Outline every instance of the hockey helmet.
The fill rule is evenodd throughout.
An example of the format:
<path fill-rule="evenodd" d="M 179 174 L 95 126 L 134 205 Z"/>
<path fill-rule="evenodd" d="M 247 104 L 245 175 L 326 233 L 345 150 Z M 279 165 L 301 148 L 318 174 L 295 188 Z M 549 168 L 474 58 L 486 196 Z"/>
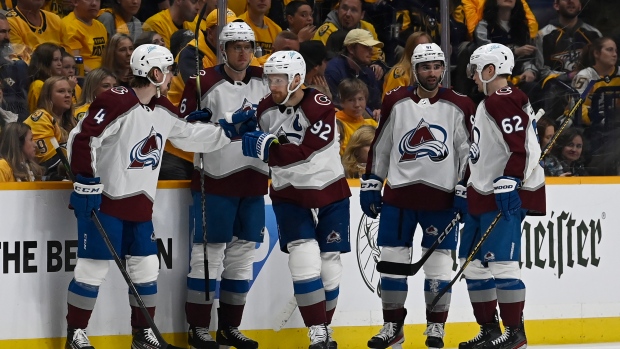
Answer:
<path fill-rule="evenodd" d="M 495 66 L 496 75 L 511 75 L 515 64 L 513 52 L 507 47 L 501 44 L 495 43 L 490 43 L 477 48 L 470 57 L 470 61 L 467 67 L 467 72 L 469 77 L 472 78 L 475 72 L 481 73 L 485 66 L 491 64 Z M 481 75 L 478 76 L 483 80 L 482 79 Z"/>
<path fill-rule="evenodd" d="M 418 86 L 425 90 L 430 92 L 430 89 L 423 85 L 419 80 L 417 74 L 417 65 L 426 62 L 441 61 L 444 68 L 442 73 L 438 84 L 442 84 L 441 83 L 445 74 L 445 55 L 440 46 L 434 43 L 429 43 L 427 44 L 420 44 L 416 46 L 412 55 L 411 60 L 412 68 L 416 81 L 418 81 Z"/>
<path fill-rule="evenodd" d="M 219 45 L 223 53 L 227 42 L 234 41 L 247 41 L 251 43 L 253 48 L 255 47 L 255 35 L 251 27 L 246 23 L 240 20 L 234 21 L 227 24 L 223 27 L 219 36 Z"/>
<path fill-rule="evenodd" d="M 286 103 L 292 94 L 299 89 L 305 80 L 306 72 L 306 64 L 301 54 L 296 51 L 280 51 L 273 53 L 265 63 L 263 68 L 263 72 L 265 76 L 276 74 L 285 74 L 288 78 L 288 82 L 287 86 L 288 94 L 285 100 L 281 104 Z M 300 75 L 300 83 L 292 90 L 290 89 L 296 75 Z"/>
<path fill-rule="evenodd" d="M 130 64 L 133 74 L 133 75 L 141 77 L 148 77 L 148 73 L 155 67 L 159 68 L 165 75 L 171 67 L 174 66 L 174 58 L 170 51 L 166 47 L 150 44 L 144 44 L 136 48 L 131 55 Z"/>

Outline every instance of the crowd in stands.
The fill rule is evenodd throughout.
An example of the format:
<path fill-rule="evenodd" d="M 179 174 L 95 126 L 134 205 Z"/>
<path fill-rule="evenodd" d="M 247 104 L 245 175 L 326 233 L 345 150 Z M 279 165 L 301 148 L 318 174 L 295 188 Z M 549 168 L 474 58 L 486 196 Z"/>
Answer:
<path fill-rule="evenodd" d="M 331 98 L 337 111 L 343 165 L 349 178 L 357 178 L 363 169 L 368 149 L 381 116 L 381 101 L 393 88 L 414 85 L 416 75 L 411 66 L 411 57 L 417 45 L 433 42 L 440 44 L 442 25 L 449 26 L 450 87 L 478 102 L 483 98 L 467 75 L 466 67 L 472 51 L 486 43 L 500 43 L 509 47 L 515 55 L 515 65 L 510 83 L 528 94 L 534 110 L 544 109 L 545 115 L 537 124 L 540 146 L 546 148 L 554 133 L 569 116 L 568 126 L 551 146 L 549 154 L 542 163 L 547 176 L 620 175 L 620 74 L 618 70 L 617 41 L 620 31 L 609 27 L 596 29 L 601 15 L 591 10 L 605 0 L 449 0 L 449 23 L 441 23 L 440 0 L 228 0 L 227 21 L 243 20 L 253 29 L 256 41 L 251 65 L 262 66 L 272 53 L 282 50 L 298 50 L 306 61 L 305 87 L 320 90 Z M 201 70 L 217 65 L 218 24 L 217 0 L 5 0 L 0 7 L 0 181 L 58 180 L 65 177 L 50 139 L 63 143 L 99 93 L 116 86 L 128 87 L 133 76 L 129 64 L 134 47 L 144 44 L 162 45 L 171 49 L 181 71 L 172 81 L 168 98 L 181 109 L 185 107 L 180 99 L 187 79 L 196 73 L 196 56 Z M 192 154 L 182 152 L 167 144 L 160 179 L 188 179 L 192 169 Z M 200 9 L 207 8 L 198 31 L 198 41 L 194 40 Z M 620 8 L 614 13 L 607 13 L 601 23 L 620 15 Z M 553 13 L 553 17 L 537 21 L 537 13 Z M 580 108 L 572 108 L 583 95 L 584 102 Z"/>

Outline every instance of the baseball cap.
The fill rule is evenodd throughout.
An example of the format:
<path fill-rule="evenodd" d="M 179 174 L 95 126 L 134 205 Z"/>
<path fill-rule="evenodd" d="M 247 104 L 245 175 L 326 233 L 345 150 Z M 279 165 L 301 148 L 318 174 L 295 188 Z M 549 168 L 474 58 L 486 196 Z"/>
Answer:
<path fill-rule="evenodd" d="M 344 45 L 346 46 L 354 44 L 360 44 L 371 47 L 377 47 L 381 48 L 385 45 L 382 42 L 375 40 L 370 32 L 366 30 L 362 29 L 351 29 L 347 34 L 344 41 Z"/>
<path fill-rule="evenodd" d="M 212 11 L 208 14 L 208 15 L 205 22 L 206 28 L 209 28 L 213 26 L 217 25 L 218 10 L 216 9 Z M 238 19 L 236 15 L 232 10 L 228 9 L 227 10 L 226 16 L 227 18 L 227 23 L 233 22 L 233 21 Z"/>

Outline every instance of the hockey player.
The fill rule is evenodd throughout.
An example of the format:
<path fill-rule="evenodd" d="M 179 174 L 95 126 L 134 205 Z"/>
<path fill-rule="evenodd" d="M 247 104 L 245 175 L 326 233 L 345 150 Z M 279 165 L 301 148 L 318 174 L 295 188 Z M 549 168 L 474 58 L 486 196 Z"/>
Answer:
<path fill-rule="evenodd" d="M 155 233 L 152 222 L 152 211 L 164 142 L 169 138 L 175 146 L 188 151 L 215 151 L 229 144 L 230 140 L 222 129 L 213 125 L 192 125 L 175 116 L 177 109 L 164 97 L 174 72 L 173 57 L 167 48 L 150 44 L 137 47 L 131 57 L 131 66 L 134 76 L 131 89 L 117 87 L 101 93 L 91 105 L 87 114 L 70 134 L 68 144 L 69 157 L 76 180 L 70 201 L 78 222 L 78 257 L 73 279 L 69 286 L 67 324 L 68 331 L 66 349 L 93 349 L 85 333 L 101 285 L 109 269 L 109 261 L 112 257 L 91 219 L 91 211 L 95 210 L 119 256 L 126 256 L 127 269 L 150 314 L 154 316 L 159 266 Z M 133 332 L 132 349 L 155 349 L 161 346 L 140 310 L 134 297 L 130 293 L 131 321 Z"/>
<path fill-rule="evenodd" d="M 302 56 L 297 51 L 280 51 L 271 55 L 264 65 L 265 78 L 272 94 L 259 103 L 257 114 L 261 131 L 249 132 L 243 136 L 243 155 L 258 158 L 267 163 L 271 169 L 272 182 L 270 192 L 279 232 L 281 250 L 289 255 L 289 267 L 293 280 L 294 294 L 305 325 L 309 327 L 310 349 L 332 349 L 338 347 L 332 337 L 331 322 L 337 302 L 342 268 L 340 252 L 350 252 L 349 227 L 349 200 L 350 192 L 340 160 L 334 105 L 326 96 L 313 89 L 300 89 L 305 77 L 306 69 Z"/>
<path fill-rule="evenodd" d="M 417 226 L 423 228 L 422 253 L 426 251 L 455 216 L 454 203 L 455 189 L 467 161 L 469 148 L 467 124 L 476 110 L 473 102 L 467 97 L 440 86 L 446 71 L 444 53 L 436 43 L 418 45 L 413 52 L 411 63 L 417 86 L 399 87 L 387 93 L 382 106 L 382 117 L 369 152 L 366 171 L 361 180 L 360 202 L 364 213 L 373 219 L 381 212 L 377 242 L 382 248 L 380 257 L 382 261 L 409 263 L 413 237 Z M 423 265 L 425 276 L 424 288 L 427 311 L 426 345 L 430 348 L 443 348 L 444 326 L 448 315 L 451 293 L 444 295 L 434 310 L 430 311 L 429 307 L 438 291 L 447 285 L 451 278 L 452 261 L 451 252 L 456 249 L 458 234 L 456 226 Z M 408 288 L 406 276 L 382 273 L 381 279 L 384 325 L 380 332 L 368 341 L 368 347 L 382 349 L 404 342 L 403 327 L 406 311 L 404 307 Z M 382 199 L 381 190 L 387 175 L 387 185 Z"/>
<path fill-rule="evenodd" d="M 527 342 L 522 323 L 522 315 L 525 299 L 525 286 L 521 278 L 519 263 L 521 252 L 521 223 L 527 213 L 545 215 L 545 192 L 543 168 L 539 165 L 540 147 L 537 141 L 534 114 L 527 97 L 522 91 L 508 87 L 507 80 L 514 65 L 514 55 L 505 45 L 491 43 L 476 49 L 470 58 L 468 74 L 487 97 L 478 105 L 471 135 L 471 141 L 467 198 L 470 213 L 466 216 L 459 249 L 459 257 L 463 263 L 497 214 L 501 212 L 502 217 L 483 243 L 479 251 L 464 272 L 475 317 L 480 327 L 480 333 L 472 339 L 459 345 L 460 349 L 486 348 L 501 349 L 526 348 Z M 496 308 L 498 303 L 505 330 L 503 334 L 498 323 Z"/>
<path fill-rule="evenodd" d="M 202 215 L 200 167 L 201 157 L 195 154 L 194 169 L 191 186 L 194 205 L 195 229 L 187 285 L 186 317 L 190 327 L 188 337 L 190 347 L 198 349 L 218 348 L 218 344 L 233 346 L 239 349 L 252 349 L 258 347 L 258 343 L 244 336 L 238 329 L 241 322 L 247 293 L 249 289 L 256 243 L 263 241 L 263 229 L 265 225 L 264 197 L 268 188 L 268 167 L 263 161 L 242 156 L 240 137 L 216 152 L 204 154 L 204 180 L 209 281 L 208 300 L 205 295 L 206 289 L 204 278 Z M 209 110 L 215 117 L 224 118 L 225 114 L 245 114 L 255 116 L 256 103 L 269 92 L 262 79 L 262 68 L 250 66 L 256 39 L 251 28 L 243 21 L 229 23 L 220 31 L 219 42 L 225 63 L 201 71 L 199 78 L 202 94 L 199 108 Z M 218 271 L 222 262 L 224 267 L 221 279 L 216 342 L 208 333 Z M 189 78 L 180 102 L 183 117 L 196 109 L 196 76 Z M 194 119 L 192 114 L 187 119 Z"/>

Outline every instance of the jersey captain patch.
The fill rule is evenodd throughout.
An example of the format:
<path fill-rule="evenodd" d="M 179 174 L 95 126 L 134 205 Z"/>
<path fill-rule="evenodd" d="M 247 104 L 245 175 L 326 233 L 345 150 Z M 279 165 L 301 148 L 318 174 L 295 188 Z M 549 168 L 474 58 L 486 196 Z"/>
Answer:
<path fill-rule="evenodd" d="M 148 136 L 143 139 L 133 146 L 130 153 L 130 164 L 128 169 L 141 169 L 145 167 L 151 166 L 153 170 L 157 169 L 161 159 L 163 140 L 162 135 L 156 132 L 154 128 L 152 127 Z"/>
<path fill-rule="evenodd" d="M 416 128 L 406 133 L 399 142 L 399 151 L 401 155 L 400 162 L 414 161 L 420 158 L 427 157 L 434 162 L 438 162 L 444 160 L 449 154 L 449 150 L 445 143 L 447 139 L 447 133 L 445 129 L 439 126 L 429 124 L 422 119 Z"/>

